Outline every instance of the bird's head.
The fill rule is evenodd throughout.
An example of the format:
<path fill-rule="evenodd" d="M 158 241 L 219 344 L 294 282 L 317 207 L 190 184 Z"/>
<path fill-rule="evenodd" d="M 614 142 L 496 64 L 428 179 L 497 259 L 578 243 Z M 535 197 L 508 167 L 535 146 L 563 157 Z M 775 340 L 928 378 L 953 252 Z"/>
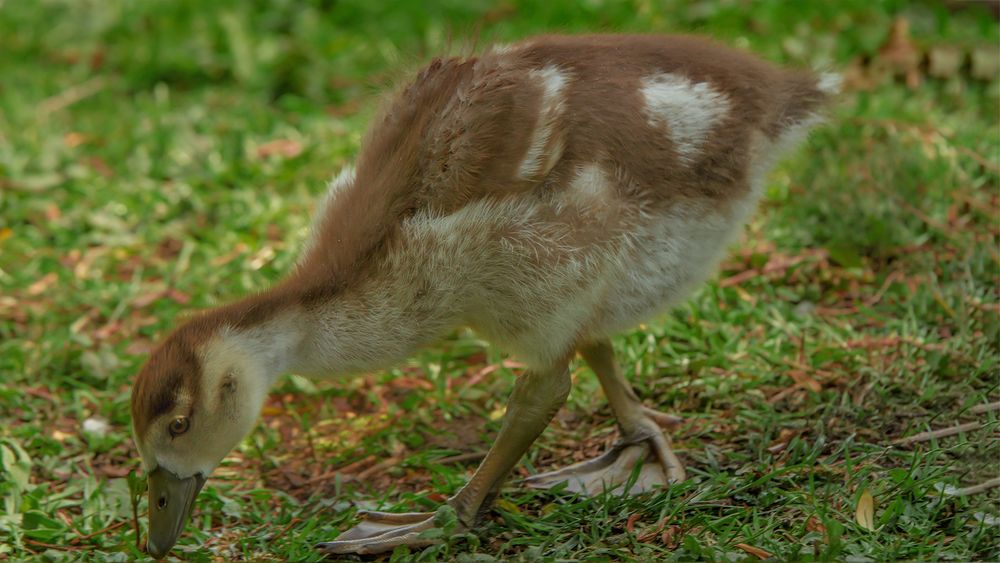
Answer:
<path fill-rule="evenodd" d="M 267 393 L 268 375 L 253 347 L 253 342 L 222 324 L 212 322 L 207 318 L 198 318 L 178 328 L 157 347 L 139 373 L 132 390 L 131 403 L 134 437 L 148 477 L 149 499 L 149 530 L 147 546 L 149 553 L 158 558 L 165 556 L 177 540 L 192 510 L 195 498 L 209 475 L 221 461 L 251 430 L 255 424 Z"/>

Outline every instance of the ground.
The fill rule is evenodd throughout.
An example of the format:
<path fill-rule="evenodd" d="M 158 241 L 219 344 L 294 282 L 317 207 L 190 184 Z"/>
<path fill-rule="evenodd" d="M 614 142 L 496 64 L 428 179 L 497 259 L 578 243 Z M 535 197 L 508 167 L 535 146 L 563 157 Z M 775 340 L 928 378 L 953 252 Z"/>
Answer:
<path fill-rule="evenodd" d="M 997 477 L 998 413 L 981 405 L 998 402 L 999 142 L 997 24 L 981 5 L 924 1 L 756 2 L 541 1 L 381 3 L 368 1 L 52 2 L 0 2 L 0 462 L 0 560 L 126 561 L 141 558 L 126 476 L 140 467 L 130 434 L 129 383 L 154 342 L 185 314 L 264 287 L 292 266 L 323 184 L 353 158 L 380 92 L 433 53 L 555 30 L 685 31 L 709 34 L 775 61 L 845 72 L 848 88 L 823 126 L 771 176 L 762 208 L 711 282 L 675 311 L 614 340 L 621 359 L 645 402 L 686 417 L 673 440 L 691 478 L 656 495 L 589 498 L 525 490 L 512 481 L 481 528 L 419 553 L 395 553 L 392 560 L 752 560 L 1000 560 L 999 490 L 964 490 Z M 494 435 L 518 365 L 465 331 L 394 369 L 330 383 L 283 378 L 255 430 L 209 482 L 174 554 L 187 560 L 319 561 L 311 547 L 351 525 L 356 508 L 430 509 L 463 484 Z M 601 452 L 617 435 L 594 375 L 577 362 L 570 401 L 515 472 L 520 477 Z M 919 433 L 960 426 L 962 431 L 933 439 Z"/>

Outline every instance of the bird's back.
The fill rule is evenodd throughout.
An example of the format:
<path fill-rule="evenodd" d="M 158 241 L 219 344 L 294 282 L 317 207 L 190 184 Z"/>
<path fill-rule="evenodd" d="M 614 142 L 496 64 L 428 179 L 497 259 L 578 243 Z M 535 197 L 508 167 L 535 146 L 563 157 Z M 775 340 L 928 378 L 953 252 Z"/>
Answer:
<path fill-rule="evenodd" d="M 542 37 L 489 51 L 477 59 L 436 60 L 389 104 L 374 124 L 351 179 L 320 213 L 313 250 L 303 261 L 304 278 L 319 284 L 328 272 L 352 271 L 357 283 L 376 283 L 386 298 L 407 300 L 426 326 L 469 323 L 491 340 L 533 362 L 543 363 L 579 340 L 607 335 L 642 321 L 682 298 L 710 274 L 727 242 L 740 229 L 759 197 L 763 175 L 790 139 L 810 127 L 828 93 L 813 74 L 782 70 L 742 52 L 692 37 L 598 35 Z"/>

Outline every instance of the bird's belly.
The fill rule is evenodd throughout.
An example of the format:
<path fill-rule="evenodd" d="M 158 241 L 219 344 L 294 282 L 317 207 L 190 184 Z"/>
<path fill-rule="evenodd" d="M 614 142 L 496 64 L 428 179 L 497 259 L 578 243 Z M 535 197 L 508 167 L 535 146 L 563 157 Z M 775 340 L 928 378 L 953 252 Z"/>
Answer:
<path fill-rule="evenodd" d="M 610 336 L 630 328 L 661 313 L 685 299 L 713 273 L 727 246 L 739 231 L 753 201 L 733 202 L 724 209 L 699 210 L 679 206 L 630 233 L 630 244 L 621 247 L 620 268 L 608 283 L 605 291 L 586 330 L 587 336 L 591 338 Z"/>
<path fill-rule="evenodd" d="M 739 230 L 756 199 L 751 192 L 742 199 L 719 202 L 676 203 L 657 214 L 623 213 L 611 223 L 597 218 L 591 222 L 554 222 L 536 218 L 537 208 L 513 205 L 510 209 L 494 206 L 480 212 L 472 208 L 464 213 L 474 217 L 489 217 L 489 221 L 477 221 L 471 229 L 454 220 L 449 235 L 448 256 L 466 256 L 462 266 L 434 268 L 457 276 L 452 285 L 461 296 L 461 320 L 500 348 L 536 366 L 555 361 L 585 341 L 605 337 L 633 327 L 679 302 L 712 273 L 727 244 Z"/>

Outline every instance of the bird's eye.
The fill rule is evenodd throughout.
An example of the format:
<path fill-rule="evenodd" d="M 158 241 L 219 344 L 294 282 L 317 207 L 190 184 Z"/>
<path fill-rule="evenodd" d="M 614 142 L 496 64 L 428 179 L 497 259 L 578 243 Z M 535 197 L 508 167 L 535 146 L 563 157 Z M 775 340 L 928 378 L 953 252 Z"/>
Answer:
<path fill-rule="evenodd" d="M 168 428 L 171 435 L 175 437 L 184 433 L 189 429 L 189 419 L 185 416 L 178 416 L 171 421 Z"/>

